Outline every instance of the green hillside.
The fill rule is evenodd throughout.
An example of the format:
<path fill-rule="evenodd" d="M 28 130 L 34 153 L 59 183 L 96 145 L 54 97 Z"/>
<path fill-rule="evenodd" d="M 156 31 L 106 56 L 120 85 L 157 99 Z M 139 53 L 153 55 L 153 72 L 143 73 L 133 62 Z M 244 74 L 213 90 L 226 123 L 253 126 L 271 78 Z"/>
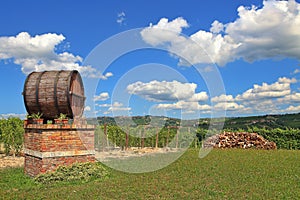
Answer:
<path fill-rule="evenodd" d="M 250 127 L 254 127 L 265 128 L 269 129 L 270 128 L 287 128 L 285 127 L 292 128 L 300 128 L 300 113 L 296 114 L 273 115 L 255 116 L 246 117 L 228 118 L 227 118 L 225 122 L 224 128 L 239 129 L 244 129 Z"/>
<path fill-rule="evenodd" d="M 224 129 L 234 129 L 232 130 L 241 129 L 246 129 L 250 127 L 254 127 L 270 129 L 275 128 L 300 128 L 300 113 L 295 114 L 271 115 L 258 116 L 238 117 L 225 118 Z M 208 128 L 210 121 L 210 119 L 206 118 L 197 119 L 193 120 L 183 120 L 161 116 L 153 116 L 147 115 L 145 116 L 123 117 L 120 116 L 115 118 L 111 117 L 98 117 L 97 120 L 100 125 L 102 125 L 105 123 L 109 125 L 122 125 L 135 126 L 140 125 L 163 126 L 161 125 L 168 126 L 174 126 L 178 125 L 185 126 L 198 126 L 202 128 Z"/>

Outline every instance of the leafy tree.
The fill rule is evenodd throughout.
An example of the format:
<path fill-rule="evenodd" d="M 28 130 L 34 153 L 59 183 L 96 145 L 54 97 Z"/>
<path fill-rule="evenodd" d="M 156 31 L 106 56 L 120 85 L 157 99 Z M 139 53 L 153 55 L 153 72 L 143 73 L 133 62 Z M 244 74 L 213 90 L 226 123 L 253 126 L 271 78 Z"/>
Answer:
<path fill-rule="evenodd" d="M 21 119 L 17 118 L 9 118 L 7 119 L 2 119 L 1 118 L 0 123 L 1 141 L 4 143 L 5 151 L 6 155 L 7 155 L 11 152 L 13 155 L 14 156 L 20 152 L 23 146 L 23 137 L 24 131 L 23 126 L 23 122 Z"/>

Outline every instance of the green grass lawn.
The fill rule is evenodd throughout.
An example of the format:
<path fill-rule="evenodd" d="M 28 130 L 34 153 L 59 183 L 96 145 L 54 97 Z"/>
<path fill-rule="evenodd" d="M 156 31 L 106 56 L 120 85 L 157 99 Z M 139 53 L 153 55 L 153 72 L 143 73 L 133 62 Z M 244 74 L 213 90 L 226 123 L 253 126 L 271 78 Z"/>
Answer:
<path fill-rule="evenodd" d="M 165 168 L 154 172 L 141 174 L 131 174 L 110 170 L 110 177 L 104 180 L 98 180 L 85 183 L 78 182 L 62 183 L 57 183 L 49 185 L 35 184 L 33 180 L 23 175 L 23 168 L 8 169 L 0 170 L 0 199 L 300 199 L 300 151 L 286 150 L 267 151 L 261 150 L 214 150 L 203 159 L 199 159 L 197 150 L 190 149 L 178 160 Z"/>

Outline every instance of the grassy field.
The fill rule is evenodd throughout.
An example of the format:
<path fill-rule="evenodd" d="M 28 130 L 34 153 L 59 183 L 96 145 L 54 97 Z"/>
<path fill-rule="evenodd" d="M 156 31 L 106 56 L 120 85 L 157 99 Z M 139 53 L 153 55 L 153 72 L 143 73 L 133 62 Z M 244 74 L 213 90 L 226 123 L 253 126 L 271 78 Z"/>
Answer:
<path fill-rule="evenodd" d="M 163 169 L 151 173 L 139 174 L 131 174 L 110 170 L 111 174 L 109 178 L 102 181 L 98 180 L 86 183 L 77 182 L 63 183 L 48 185 L 36 184 L 29 178 L 23 175 L 23 168 L 5 169 L 0 171 L 0 199 L 300 199 L 300 151 L 286 150 L 269 151 L 257 150 L 213 150 L 209 155 L 202 159 L 198 159 L 198 151 L 191 149 L 186 152 L 180 159 Z"/>

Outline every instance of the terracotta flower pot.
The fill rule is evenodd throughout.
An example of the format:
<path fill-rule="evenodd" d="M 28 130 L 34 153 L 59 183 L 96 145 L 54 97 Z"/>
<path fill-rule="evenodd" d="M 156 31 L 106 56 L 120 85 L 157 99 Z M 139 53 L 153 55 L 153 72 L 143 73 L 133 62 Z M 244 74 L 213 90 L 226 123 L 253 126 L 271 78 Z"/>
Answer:
<path fill-rule="evenodd" d="M 33 123 L 36 124 L 43 124 L 44 119 L 33 119 Z"/>
<path fill-rule="evenodd" d="M 68 124 L 68 119 L 54 119 L 55 124 Z"/>
<path fill-rule="evenodd" d="M 29 124 L 29 120 L 27 119 L 25 119 L 24 122 L 24 127 L 25 127 Z"/>

